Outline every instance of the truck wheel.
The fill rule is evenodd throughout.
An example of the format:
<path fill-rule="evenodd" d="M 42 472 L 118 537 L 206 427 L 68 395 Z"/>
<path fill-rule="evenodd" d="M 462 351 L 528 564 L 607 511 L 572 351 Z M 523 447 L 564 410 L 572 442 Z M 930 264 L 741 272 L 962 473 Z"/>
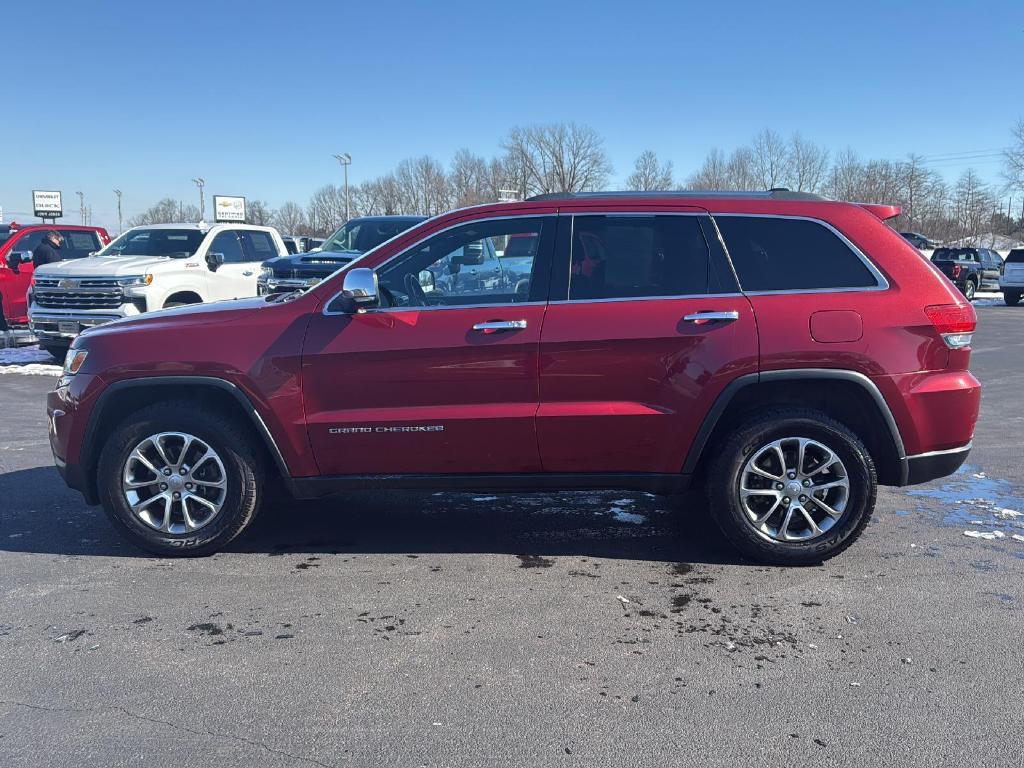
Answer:
<path fill-rule="evenodd" d="M 115 527 L 134 544 L 154 554 L 169 556 L 202 556 L 212 554 L 227 545 L 254 519 L 262 498 L 263 481 L 259 454 L 248 432 L 227 416 L 189 402 L 169 402 L 150 406 L 131 415 L 116 427 L 104 446 L 98 463 L 97 482 L 101 503 Z"/>
<path fill-rule="evenodd" d="M 757 561 L 778 565 L 815 565 L 843 551 L 861 534 L 875 506 L 877 479 L 872 459 L 859 438 L 844 426 L 816 410 L 790 408 L 771 411 L 748 422 L 729 437 L 716 454 L 708 484 L 710 512 L 725 535 L 740 552 Z"/>
<path fill-rule="evenodd" d="M 65 358 L 70 347 L 70 343 L 45 343 L 41 342 L 40 347 L 61 363 L 64 363 Z"/>
<path fill-rule="evenodd" d="M 1004 291 L 1003 295 L 1005 304 L 1008 306 L 1016 306 L 1019 302 L 1021 298 L 1021 292 L 1009 291 Z"/>
<path fill-rule="evenodd" d="M 963 289 L 963 293 L 965 297 L 968 301 L 972 301 L 974 299 L 976 291 L 976 285 L 974 281 L 969 279 L 965 284 Z"/>

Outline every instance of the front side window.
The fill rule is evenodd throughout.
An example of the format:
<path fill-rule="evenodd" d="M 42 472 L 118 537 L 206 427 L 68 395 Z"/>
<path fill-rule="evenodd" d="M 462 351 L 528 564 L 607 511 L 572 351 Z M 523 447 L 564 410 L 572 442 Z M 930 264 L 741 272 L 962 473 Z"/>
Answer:
<path fill-rule="evenodd" d="M 205 237 L 205 233 L 197 229 L 177 229 L 154 228 L 129 230 L 114 240 L 99 252 L 99 256 L 161 256 L 177 258 L 186 258 L 195 254 Z"/>
<path fill-rule="evenodd" d="M 224 257 L 224 263 L 240 263 L 246 261 L 238 238 L 235 231 L 231 230 L 223 231 L 216 235 L 211 244 L 208 251 L 210 253 L 221 253 Z"/>
<path fill-rule="evenodd" d="M 350 251 L 365 253 L 417 224 L 419 220 L 397 219 L 355 219 L 345 224 L 320 246 L 325 251 L 345 252 Z M 316 247 L 312 242 L 308 248 Z"/>
<path fill-rule="evenodd" d="M 715 219 L 744 291 L 772 291 L 853 289 L 876 287 L 879 283 L 874 274 L 848 244 L 826 226 L 816 221 L 792 218 L 718 215 Z"/>
<path fill-rule="evenodd" d="M 528 217 L 475 222 L 437 234 L 382 267 L 378 272 L 382 307 L 453 306 L 515 303 L 529 301 L 539 245 L 546 229 L 552 225 L 542 218 Z M 514 255 L 507 258 L 501 256 L 508 248 L 509 242 L 516 242 Z"/>
<path fill-rule="evenodd" d="M 708 293 L 712 275 L 709 247 L 697 216 L 647 215 L 627 216 L 582 215 L 574 217 L 569 283 L 569 300 L 580 300 L 701 295 Z"/>

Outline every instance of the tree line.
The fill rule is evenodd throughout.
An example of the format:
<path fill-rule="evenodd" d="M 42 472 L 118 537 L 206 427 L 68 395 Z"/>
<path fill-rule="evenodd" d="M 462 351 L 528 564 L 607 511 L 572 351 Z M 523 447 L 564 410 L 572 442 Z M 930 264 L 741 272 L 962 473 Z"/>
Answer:
<path fill-rule="evenodd" d="M 1024 231 L 1024 206 L 1013 212 L 1006 207 L 1005 195 L 1017 192 L 1024 203 L 1024 119 L 1012 128 L 1013 144 L 1004 154 L 1003 187 L 985 183 L 974 169 L 966 170 L 950 184 L 920 156 L 913 153 L 903 160 L 863 159 L 852 148 L 834 153 L 796 133 L 788 137 L 765 128 L 748 143 L 729 152 L 712 148 L 697 171 L 677 179 L 671 160 L 662 160 L 652 149 L 641 152 L 625 182 L 624 189 L 640 191 L 675 190 L 765 190 L 779 187 L 820 194 L 833 199 L 901 205 L 903 213 L 891 223 L 898 229 L 919 231 L 944 241 L 987 234 L 1012 234 Z M 352 216 L 407 214 L 435 215 L 455 208 L 546 193 L 606 190 L 613 170 L 601 136 L 591 127 L 571 122 L 515 127 L 507 134 L 497 155 L 489 158 L 461 148 L 446 166 L 431 155 L 403 160 L 390 172 L 349 187 L 349 208 Z M 288 234 L 325 236 L 345 222 L 345 194 L 342 185 L 327 184 L 316 190 L 305 205 L 289 200 L 276 209 L 260 198 L 246 201 L 249 223 L 271 225 Z M 198 220 L 199 208 L 166 198 L 129 221 L 133 225 Z"/>

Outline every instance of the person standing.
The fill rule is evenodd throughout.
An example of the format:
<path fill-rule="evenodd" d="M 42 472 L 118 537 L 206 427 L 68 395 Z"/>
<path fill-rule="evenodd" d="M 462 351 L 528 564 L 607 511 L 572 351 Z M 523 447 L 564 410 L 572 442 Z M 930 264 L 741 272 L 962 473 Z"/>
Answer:
<path fill-rule="evenodd" d="M 54 230 L 49 230 L 44 236 L 41 242 L 34 250 L 32 258 L 34 269 L 44 264 L 62 261 L 62 255 L 60 251 L 63 239 L 60 233 Z"/>

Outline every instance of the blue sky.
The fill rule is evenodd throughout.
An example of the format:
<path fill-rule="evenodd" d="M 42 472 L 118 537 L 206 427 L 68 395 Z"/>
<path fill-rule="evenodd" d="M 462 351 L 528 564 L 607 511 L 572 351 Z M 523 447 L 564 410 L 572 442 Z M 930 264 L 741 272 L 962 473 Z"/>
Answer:
<path fill-rule="evenodd" d="M 126 218 L 166 195 L 194 202 L 193 176 L 205 176 L 208 194 L 237 194 L 278 205 L 289 198 L 304 204 L 316 187 L 342 178 L 332 153 L 350 152 L 353 183 L 386 172 L 404 158 L 430 153 L 445 162 L 463 145 L 489 157 L 512 125 L 565 120 L 586 123 L 602 133 L 619 182 L 629 174 L 635 156 L 648 147 L 674 162 L 680 178 L 695 170 L 712 146 L 730 150 L 767 126 L 785 134 L 795 131 L 836 151 L 851 146 L 864 157 L 901 158 L 911 152 L 932 156 L 1006 147 L 1013 122 L 1024 115 L 1020 58 L 1024 45 L 1024 2 L 946 2 L 628 2 L 501 2 L 215 2 L 12 2 L 3 11 L 5 115 L 0 125 L 0 202 L 6 219 L 26 216 L 33 188 L 61 189 L 68 223 L 77 220 L 77 190 L 84 192 L 97 224 L 116 225 L 115 186 L 123 189 Z M 998 181 L 999 162 L 983 157 L 972 165 L 989 180 Z M 936 162 L 933 166 L 954 177 L 968 165 Z"/>

